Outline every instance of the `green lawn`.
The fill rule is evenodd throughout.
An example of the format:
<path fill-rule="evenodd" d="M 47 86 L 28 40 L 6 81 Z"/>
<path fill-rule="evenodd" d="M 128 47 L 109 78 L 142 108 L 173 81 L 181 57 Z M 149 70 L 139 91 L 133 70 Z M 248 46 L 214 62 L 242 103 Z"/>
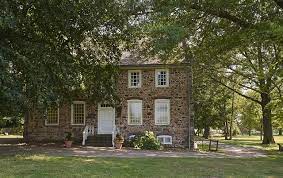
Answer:
<path fill-rule="evenodd" d="M 6 135 L 0 134 L 0 138 L 23 138 L 23 136 L 21 135 Z"/>
<path fill-rule="evenodd" d="M 0 157 L 0 177 L 191 177 L 189 176 L 196 177 L 240 177 L 246 176 L 253 177 L 283 177 L 282 164 L 283 166 L 283 155 L 279 155 L 266 158 L 242 159 L 228 159 L 220 158 L 216 159 L 208 158 L 131 158 L 91 158 L 69 157 L 55 157 L 40 155 L 28 156 Z"/>
<path fill-rule="evenodd" d="M 231 144 L 241 146 L 245 146 L 254 147 L 262 150 L 271 151 L 278 151 L 278 146 L 277 144 L 265 145 L 261 145 L 262 141 L 260 141 L 260 137 L 258 136 L 239 136 L 235 137 L 231 140 L 224 140 L 224 137 L 215 137 L 215 139 L 219 139 L 221 143 L 222 142 L 224 143 Z M 283 136 L 274 136 L 276 143 L 280 143 L 283 144 Z"/>

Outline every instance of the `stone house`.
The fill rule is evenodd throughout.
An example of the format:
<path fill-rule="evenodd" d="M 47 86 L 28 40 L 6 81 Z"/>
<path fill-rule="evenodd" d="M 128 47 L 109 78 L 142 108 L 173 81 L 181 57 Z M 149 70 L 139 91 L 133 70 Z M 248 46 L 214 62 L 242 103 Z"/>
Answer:
<path fill-rule="evenodd" d="M 188 76 L 185 64 L 161 64 L 156 62 L 152 63 L 139 63 L 126 57 L 121 63 L 120 68 L 117 86 L 118 86 L 117 93 L 120 99 L 120 105 L 114 108 L 110 105 L 106 103 L 90 104 L 83 100 L 76 100 L 71 103 L 61 105 L 57 108 L 48 108 L 46 117 L 42 119 L 35 115 L 31 116 L 27 125 L 28 139 L 32 141 L 57 140 L 63 140 L 66 132 L 71 132 L 76 139 L 83 144 L 87 144 L 97 146 L 111 146 L 113 137 L 118 132 L 122 134 L 125 138 L 129 138 L 138 133 L 146 131 L 153 131 L 161 142 L 163 144 L 174 147 L 193 146 L 193 122 L 189 116 L 188 93 Z"/>

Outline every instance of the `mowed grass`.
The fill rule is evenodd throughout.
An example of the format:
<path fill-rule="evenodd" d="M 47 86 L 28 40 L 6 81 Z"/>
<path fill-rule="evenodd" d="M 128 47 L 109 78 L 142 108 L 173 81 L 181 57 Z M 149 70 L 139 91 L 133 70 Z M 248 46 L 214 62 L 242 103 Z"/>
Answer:
<path fill-rule="evenodd" d="M 224 137 L 214 137 L 214 139 L 219 139 L 221 143 L 222 142 L 227 144 L 231 144 L 246 147 L 252 147 L 263 150 L 268 151 L 278 151 L 278 147 L 277 143 L 281 143 L 283 146 L 283 136 L 274 136 L 274 138 L 276 142 L 276 144 L 267 145 L 263 145 L 261 139 L 260 141 L 260 136 L 237 136 L 230 140 L 224 140 Z"/>
<path fill-rule="evenodd" d="M 266 158 L 240 159 L 216 158 L 93 158 L 71 157 L 57 157 L 41 155 L 25 155 L 27 156 L 0 157 L 0 177 L 82 177 L 283 177 L 283 171 L 282 167 L 283 163 L 283 155 L 278 155 Z"/>
<path fill-rule="evenodd" d="M 21 135 L 6 135 L 0 134 L 0 139 L 3 138 L 23 138 L 23 136 Z"/>

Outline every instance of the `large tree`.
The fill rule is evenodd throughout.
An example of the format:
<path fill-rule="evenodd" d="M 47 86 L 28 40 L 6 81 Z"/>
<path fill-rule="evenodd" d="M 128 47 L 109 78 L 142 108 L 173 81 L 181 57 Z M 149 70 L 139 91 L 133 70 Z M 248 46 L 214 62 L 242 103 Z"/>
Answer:
<path fill-rule="evenodd" d="M 144 18 L 146 24 L 143 30 L 145 39 L 142 44 L 150 52 L 152 51 L 171 60 L 182 59 L 189 55 L 182 54 L 192 54 L 194 62 L 199 64 L 199 67 L 204 68 L 208 75 L 217 82 L 223 85 L 237 93 L 261 105 L 262 111 L 264 136 L 263 143 L 265 144 L 274 143 L 272 132 L 271 109 L 270 104 L 275 98 L 272 97 L 271 93 L 279 88 L 282 83 L 279 73 L 282 68 L 282 35 L 283 37 L 282 18 L 283 15 L 280 1 L 241 1 L 237 0 L 229 1 L 163 1 L 144 1 L 149 4 L 142 14 L 148 18 Z M 257 92 L 260 96 L 259 100 L 255 98 L 245 95 L 245 90 L 252 90 Z M 154 43 L 154 47 L 147 47 L 146 43 Z M 232 85 L 225 85 L 229 81 Z M 236 90 L 233 86 L 237 85 Z"/>
<path fill-rule="evenodd" d="M 20 113 L 25 114 L 25 122 L 27 125 L 30 117 L 31 110 L 36 107 L 37 110 L 45 107 L 50 104 L 59 101 L 70 100 L 74 97 L 79 97 L 95 102 L 103 100 L 115 100 L 115 82 L 117 67 L 121 54 L 121 47 L 122 41 L 126 39 L 129 11 L 125 2 L 108 0 L 98 1 L 88 0 L 74 1 L 64 0 L 60 1 L 54 0 L 49 1 L 39 0 L 2 0 L 0 8 L 0 116 L 11 116 Z"/>

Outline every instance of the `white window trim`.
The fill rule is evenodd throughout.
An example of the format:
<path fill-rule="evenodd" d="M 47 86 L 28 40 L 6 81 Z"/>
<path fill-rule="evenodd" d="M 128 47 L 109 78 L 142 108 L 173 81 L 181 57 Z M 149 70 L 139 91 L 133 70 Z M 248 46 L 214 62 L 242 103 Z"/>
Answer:
<path fill-rule="evenodd" d="M 155 69 L 155 86 L 158 87 L 169 87 L 169 78 L 170 72 L 169 74 L 169 69 Z M 166 75 L 167 73 L 166 78 L 166 85 L 158 85 L 158 72 L 162 72 L 160 71 L 166 71 Z"/>
<path fill-rule="evenodd" d="M 71 125 L 77 125 L 78 126 L 85 125 L 86 115 L 86 105 L 84 101 L 73 101 L 71 107 Z M 74 115 L 73 111 L 74 113 L 73 106 L 75 104 L 84 104 L 84 123 L 82 124 L 74 124 L 73 121 L 73 113 Z"/>
<path fill-rule="evenodd" d="M 155 125 L 170 125 L 170 119 L 171 121 L 170 113 L 171 115 L 170 111 L 171 113 L 170 99 L 156 99 L 154 103 L 154 115 Z M 168 104 L 168 106 L 169 108 L 167 112 L 168 116 L 168 123 L 157 123 L 157 119 L 156 115 L 157 117 L 156 108 L 157 103 L 164 103 Z"/>
<path fill-rule="evenodd" d="M 143 123 L 143 104 L 142 100 L 136 100 L 138 99 L 134 100 L 128 100 L 127 107 L 128 107 L 127 110 L 128 114 L 127 112 L 128 120 L 128 125 L 142 125 Z M 129 107 L 130 109 L 129 104 L 131 103 L 135 103 L 136 102 L 140 102 L 142 107 L 141 110 L 141 123 L 139 124 L 134 124 L 130 123 L 130 116 Z"/>
<path fill-rule="evenodd" d="M 59 124 L 59 119 L 60 121 L 59 117 L 60 119 L 59 115 L 60 116 L 59 110 L 60 112 L 59 107 L 58 105 L 57 109 L 58 117 L 57 115 L 58 119 L 57 117 L 57 123 L 55 123 L 49 124 L 48 121 L 48 115 L 47 111 L 48 112 L 46 108 L 46 112 L 47 114 L 46 116 L 45 125 L 48 126 L 58 126 Z"/>
<path fill-rule="evenodd" d="M 142 71 L 140 70 L 128 70 L 128 88 L 140 88 L 142 84 Z M 131 86 L 131 73 L 134 72 L 139 72 L 140 76 L 139 74 L 139 81 L 140 81 L 138 86 Z"/>
<path fill-rule="evenodd" d="M 168 135 L 159 135 L 158 137 L 157 135 L 157 139 L 162 138 L 163 139 L 163 143 L 160 144 L 168 145 L 172 145 L 172 136 Z M 166 139 L 164 138 L 170 138 L 170 142 L 165 142 Z"/>

